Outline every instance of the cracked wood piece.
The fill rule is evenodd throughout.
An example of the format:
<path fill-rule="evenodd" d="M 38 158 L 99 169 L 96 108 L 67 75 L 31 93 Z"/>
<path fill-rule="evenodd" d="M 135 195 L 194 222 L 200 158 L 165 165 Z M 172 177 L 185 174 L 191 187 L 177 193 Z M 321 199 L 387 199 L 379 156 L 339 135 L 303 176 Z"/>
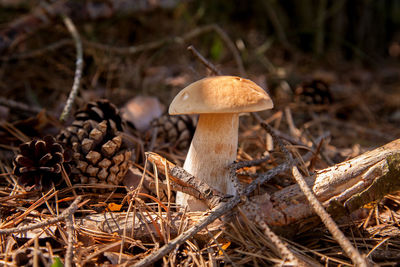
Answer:
<path fill-rule="evenodd" d="M 399 188 L 400 182 L 400 178 L 392 177 L 398 173 L 397 168 L 400 167 L 399 159 L 400 155 L 400 138 L 394 141 L 376 149 L 365 153 L 354 158 L 322 170 L 317 171 L 315 175 L 306 178 L 307 183 L 313 190 L 319 201 L 324 202 L 324 206 L 332 209 L 335 203 L 352 211 L 371 201 L 380 199 L 384 195 L 390 193 Z M 270 195 L 265 194 L 252 197 L 251 200 L 256 202 L 260 208 L 259 211 L 269 225 L 282 226 L 297 222 L 313 215 L 314 213 L 311 207 L 296 183 Z"/>

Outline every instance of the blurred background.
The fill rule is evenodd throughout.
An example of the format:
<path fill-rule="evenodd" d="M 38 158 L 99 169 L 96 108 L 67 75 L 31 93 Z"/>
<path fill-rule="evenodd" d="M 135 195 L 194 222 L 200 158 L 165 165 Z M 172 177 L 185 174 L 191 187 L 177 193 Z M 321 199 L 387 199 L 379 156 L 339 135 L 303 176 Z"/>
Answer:
<path fill-rule="evenodd" d="M 400 121 L 400 78 L 399 74 L 400 44 L 400 0 L 379 1 L 365 0 L 348 1 L 312 0 L 197 1 L 179 0 L 49 1 L 0 0 L 0 91 L 5 100 L 13 100 L 38 109 L 44 108 L 56 117 L 60 114 L 72 86 L 76 65 L 76 48 L 71 34 L 63 22 L 63 16 L 69 17 L 75 25 L 82 41 L 84 65 L 77 107 L 90 100 L 105 97 L 121 107 L 130 99 L 140 95 L 156 97 L 166 107 L 179 90 L 188 84 L 212 73 L 186 48 L 191 44 L 224 74 L 244 76 L 251 79 L 263 87 L 273 96 L 277 112 L 290 105 L 294 112 L 303 115 L 295 117 L 296 124 L 301 125 L 311 118 L 309 109 L 337 120 L 336 127 L 344 122 L 363 126 L 362 135 L 373 135 L 358 141 L 372 146 L 398 137 Z M 24 112 L 10 112 L 9 108 L 4 110 L 4 118 L 11 121 L 31 115 Z M 355 140 L 345 137 L 341 146 L 353 145 Z M 361 137 L 359 132 L 353 138 Z"/>

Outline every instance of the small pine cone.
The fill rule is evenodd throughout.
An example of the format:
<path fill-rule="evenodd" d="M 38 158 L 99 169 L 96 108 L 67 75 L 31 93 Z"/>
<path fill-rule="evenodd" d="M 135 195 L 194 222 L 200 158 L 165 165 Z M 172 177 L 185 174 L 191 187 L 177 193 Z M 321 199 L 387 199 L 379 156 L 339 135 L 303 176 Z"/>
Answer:
<path fill-rule="evenodd" d="M 47 136 L 42 139 L 34 140 L 24 143 L 19 146 L 20 152 L 14 160 L 13 174 L 17 177 L 17 181 L 20 185 L 24 186 L 26 190 L 31 190 L 33 189 L 41 191 L 45 191 L 49 189 L 53 183 L 56 185 L 62 181 L 62 167 L 63 165 L 68 174 L 70 168 L 67 162 L 70 161 L 71 156 L 69 152 L 64 150 L 61 144 L 57 143 L 54 137 L 50 136 Z"/>
<path fill-rule="evenodd" d="M 91 184 L 100 184 L 119 185 L 123 179 L 131 164 L 132 153 L 128 148 L 122 137 L 123 122 L 116 107 L 106 100 L 101 100 L 88 103 L 84 109 L 78 111 L 75 116 L 75 121 L 60 134 L 57 138 L 73 149 L 73 173 L 72 177 L 74 183 Z"/>
<path fill-rule="evenodd" d="M 167 115 L 163 115 L 152 122 L 152 127 L 157 127 L 158 133 L 159 143 L 169 143 L 177 148 L 181 149 L 185 149 L 189 148 L 190 143 L 193 137 L 196 127 L 197 123 L 197 119 L 195 117 L 188 115 L 171 116 Z"/>
<path fill-rule="evenodd" d="M 321 80 L 315 79 L 315 80 L 304 82 L 297 87 L 295 91 L 295 96 L 297 100 L 305 103 L 311 105 L 313 104 L 316 105 L 330 104 L 333 103 L 333 98 L 330 89 L 329 85 L 325 82 Z"/>

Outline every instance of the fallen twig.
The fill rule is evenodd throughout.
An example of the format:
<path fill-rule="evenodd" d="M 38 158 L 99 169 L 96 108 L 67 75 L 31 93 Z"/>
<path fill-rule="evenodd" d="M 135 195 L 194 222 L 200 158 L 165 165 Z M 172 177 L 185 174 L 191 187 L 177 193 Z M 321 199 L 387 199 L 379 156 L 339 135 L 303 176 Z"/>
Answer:
<path fill-rule="evenodd" d="M 78 92 L 82 75 L 83 63 L 83 58 L 82 43 L 78 32 L 75 26 L 72 21 L 69 17 L 64 16 L 64 22 L 66 26 L 71 34 L 74 40 L 76 48 L 77 53 L 76 62 L 76 67 L 73 85 L 65 106 L 63 111 L 60 117 L 60 121 L 65 121 L 69 115 Z"/>
<path fill-rule="evenodd" d="M 68 238 L 67 248 L 65 258 L 65 266 L 68 267 L 72 267 L 73 265 L 73 258 L 74 252 L 73 254 L 74 242 L 74 229 L 73 216 L 72 214 L 68 214 L 65 218 L 66 223 L 66 227 Z"/>
<path fill-rule="evenodd" d="M 337 241 L 344 251 L 351 259 L 356 266 L 364 267 L 368 266 L 366 260 L 353 246 L 348 239 L 339 228 L 335 222 L 332 218 L 326 211 L 307 184 L 295 165 L 292 168 L 292 173 L 297 183 L 307 198 L 313 208 L 315 212 L 321 219 L 324 224 L 332 235 L 335 240 Z"/>
<path fill-rule="evenodd" d="M 237 195 L 232 198 L 227 202 L 220 203 L 219 205 L 207 213 L 207 216 L 192 227 L 184 232 L 164 246 L 149 255 L 132 266 L 147 266 L 155 262 L 160 259 L 175 248 L 175 247 L 183 244 L 187 240 L 192 237 L 198 232 L 217 219 L 221 217 L 232 210 L 241 200 L 242 195 Z M 270 179 L 274 177 L 281 172 L 286 171 L 290 169 L 290 165 L 285 163 L 261 175 L 248 186 L 243 190 L 243 196 L 247 196 L 255 190 L 260 183 L 263 183 Z"/>
<path fill-rule="evenodd" d="M 200 53 L 193 45 L 190 45 L 187 49 L 202 63 L 213 73 L 217 75 L 222 75 L 222 72 L 218 69 L 211 63 L 202 55 Z"/>
<path fill-rule="evenodd" d="M 68 208 L 63 211 L 60 215 L 54 218 L 49 219 L 42 222 L 24 226 L 5 229 L 0 229 L 0 234 L 4 234 L 19 233 L 24 232 L 35 229 L 44 227 L 45 226 L 53 224 L 66 220 L 66 218 L 74 213 L 75 213 L 78 208 L 78 203 L 81 201 L 82 197 L 78 196 Z"/>
<path fill-rule="evenodd" d="M 353 246 L 343 233 L 339 228 L 332 218 L 326 211 L 322 205 L 318 200 L 298 170 L 296 166 L 292 166 L 292 173 L 297 183 L 315 212 L 320 218 L 332 235 L 334 239 L 338 242 L 345 252 L 357 266 L 367 266 L 366 260 L 361 255 Z M 285 154 L 289 162 L 293 162 L 293 158 L 286 148 L 283 144 L 281 139 L 276 136 L 273 131 L 266 123 L 262 122 L 262 127 L 267 130 L 278 143 L 281 149 Z"/>

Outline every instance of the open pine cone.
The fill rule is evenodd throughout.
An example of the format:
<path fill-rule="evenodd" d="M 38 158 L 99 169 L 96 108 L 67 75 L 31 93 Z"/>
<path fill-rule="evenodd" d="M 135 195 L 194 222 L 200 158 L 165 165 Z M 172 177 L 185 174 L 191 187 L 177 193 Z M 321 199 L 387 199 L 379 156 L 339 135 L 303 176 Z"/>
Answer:
<path fill-rule="evenodd" d="M 69 171 L 69 167 L 67 163 L 70 159 L 70 154 L 64 151 L 62 145 L 57 142 L 53 136 L 47 136 L 42 139 L 33 140 L 22 144 L 19 146 L 20 152 L 14 160 L 14 166 L 13 173 L 17 178 L 17 182 L 28 190 L 32 190 L 33 189 L 41 191 L 45 191 L 49 189 L 53 183 L 56 185 L 61 181 L 62 176 L 61 172 L 63 165 L 68 173 Z"/>
<path fill-rule="evenodd" d="M 188 149 L 194 134 L 196 128 L 197 122 L 196 118 L 192 116 L 188 115 L 182 115 L 176 116 L 164 115 L 152 121 L 152 127 L 156 127 L 158 132 L 157 135 L 159 143 L 168 143 L 173 146 L 179 149 Z"/>
<path fill-rule="evenodd" d="M 132 153 L 127 147 L 122 135 L 123 126 L 123 122 L 116 107 L 107 100 L 100 100 L 88 103 L 84 109 L 78 111 L 75 115 L 75 121 L 60 134 L 58 139 L 73 149 L 73 171 L 72 179 L 74 183 L 89 184 L 94 185 L 98 184 L 119 185 L 123 179 L 131 164 L 131 159 Z"/>

